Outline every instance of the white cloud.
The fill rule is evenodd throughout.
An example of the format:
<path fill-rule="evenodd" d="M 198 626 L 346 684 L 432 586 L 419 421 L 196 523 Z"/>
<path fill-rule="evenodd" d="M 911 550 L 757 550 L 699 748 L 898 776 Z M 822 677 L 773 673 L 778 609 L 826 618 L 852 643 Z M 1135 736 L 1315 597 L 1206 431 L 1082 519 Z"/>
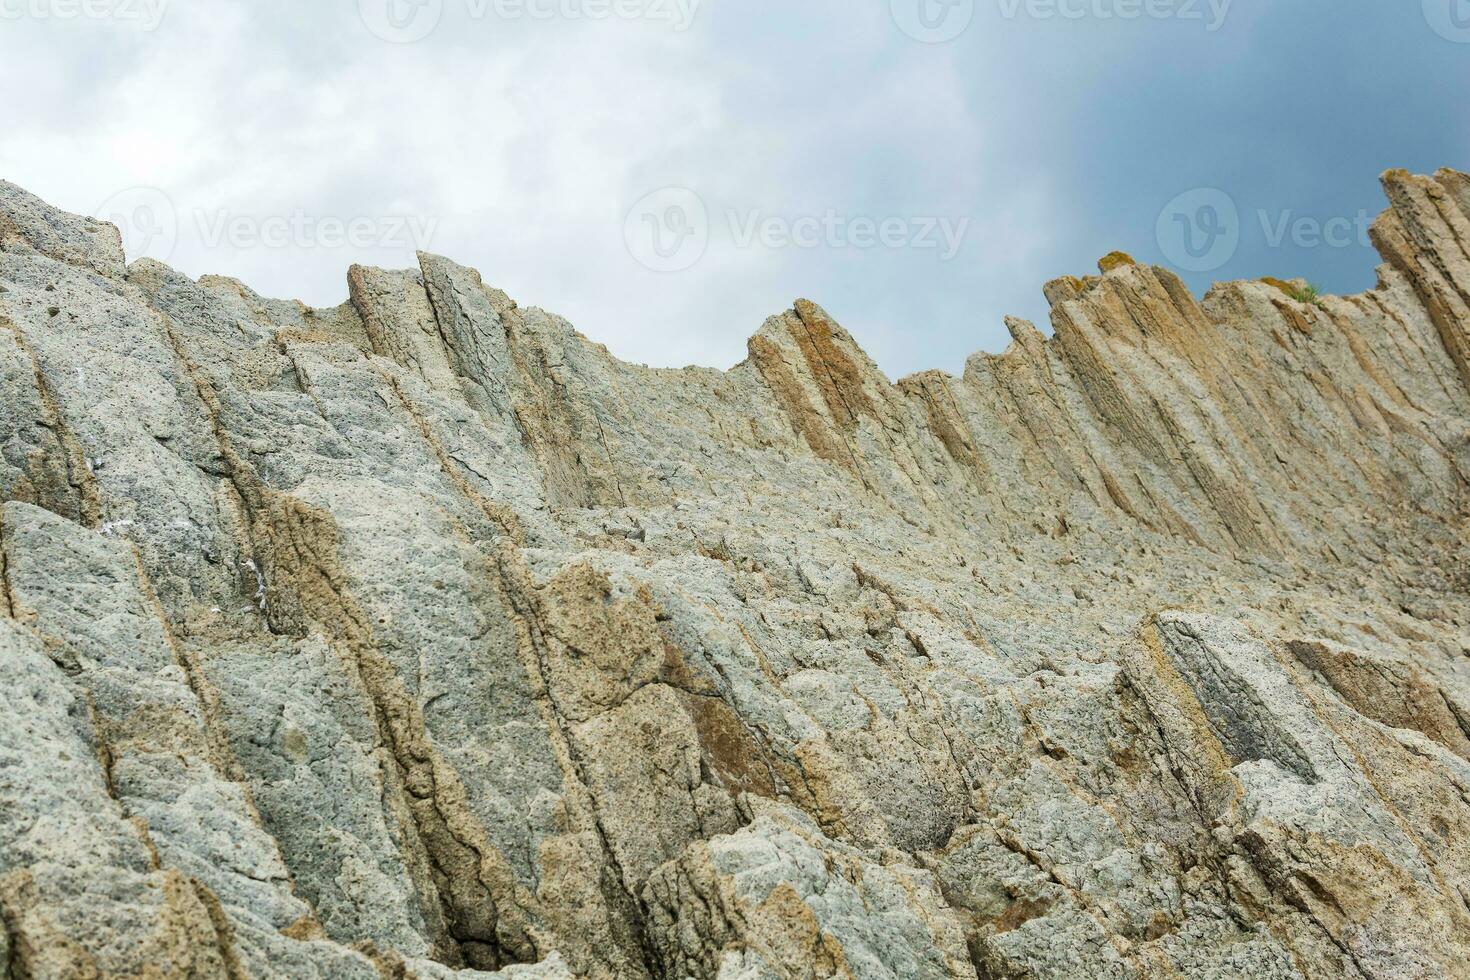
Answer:
<path fill-rule="evenodd" d="M 791 217 L 832 208 L 867 215 L 884 206 L 933 211 L 940 174 L 957 173 L 971 186 L 979 172 L 973 136 L 949 59 L 913 54 L 874 74 L 874 63 L 893 42 L 887 17 L 841 13 L 852 46 L 785 63 L 746 45 L 723 43 L 708 3 L 688 33 L 655 23 L 473 19 L 449 0 L 439 29 L 418 44 L 388 45 L 373 39 L 347 3 L 334 9 L 232 4 L 172 5 L 160 30 L 142 35 L 123 24 L 66 31 L 53 24 L 21 24 L 31 36 L 11 73 L 62 80 L 0 133 L 0 159 L 7 175 L 64 207 L 88 211 L 125 187 L 144 185 L 165 190 L 178 215 L 179 235 L 168 261 L 189 274 L 233 274 L 261 292 L 325 304 L 341 301 L 349 262 L 412 265 L 409 248 L 347 249 L 248 246 L 271 217 L 420 215 L 437 223 L 430 248 L 467 263 L 522 300 L 560 311 L 622 356 L 660 364 L 733 362 L 762 318 L 832 279 L 831 257 L 717 245 L 698 267 L 673 277 L 650 274 L 628 255 L 621 230 L 629 206 L 649 191 L 668 184 L 696 187 L 717 211 L 754 208 Z M 862 165 L 864 157 L 895 153 L 894 146 L 924 148 L 922 161 L 897 156 L 875 174 Z M 243 216 L 254 235 L 222 234 L 227 219 Z M 71 74 L 44 71 L 55 60 L 72 68 Z M 805 290 L 792 284 L 795 270 L 811 281 Z M 823 22 L 793 14 L 795 26 Z"/>
<path fill-rule="evenodd" d="M 90 211 L 120 190 L 139 184 L 165 189 L 182 219 L 171 263 L 189 274 L 232 274 L 264 293 L 329 305 L 344 298 L 347 264 L 413 265 L 411 248 L 239 247 L 205 247 L 197 215 L 341 217 L 417 216 L 436 225 L 430 248 L 472 266 L 522 301 L 556 310 L 621 356 L 663 365 L 733 363 L 762 319 L 803 294 L 825 304 L 893 374 L 939 365 L 957 371 L 970 350 L 1005 346 L 1004 312 L 1046 320 L 1039 287 L 1054 275 L 1089 271 L 1092 258 L 1118 246 L 1147 252 L 1163 174 L 1196 182 L 1258 162 L 1262 183 L 1277 179 L 1270 160 L 1331 157 L 1356 179 L 1392 163 L 1417 164 L 1355 133 L 1332 145 L 1337 126 L 1269 128 L 1251 108 L 1249 86 L 1218 87 L 1206 67 L 1241 69 L 1261 39 L 1292 35 L 1244 10 L 1213 35 L 1181 25 L 1004 21 L 982 3 L 968 32 L 948 45 L 918 45 L 896 29 L 884 1 L 702 0 L 690 31 L 646 21 L 470 17 L 471 0 L 443 0 L 439 27 L 418 44 L 385 44 L 367 31 L 354 0 L 173 0 L 158 31 L 109 22 L 4 21 L 0 38 L 0 82 L 7 92 L 0 129 L 0 173 L 68 210 Z M 795 219 L 833 209 L 847 216 L 970 219 L 963 249 L 951 263 L 919 250 L 735 248 L 723 224 L 727 209 Z M 705 257 L 689 271 L 662 275 L 641 267 L 624 247 L 624 218 L 633 202 L 669 184 L 698 191 L 715 220 Z M 1449 71 L 1451 56 L 1412 11 L 1391 21 L 1406 37 L 1435 39 L 1440 48 L 1397 58 L 1406 105 L 1433 119 L 1451 110 L 1455 88 L 1432 79 Z M 1329 92 L 1334 62 L 1330 44 L 1299 52 L 1309 88 L 1273 81 L 1272 114 L 1280 91 Z M 1437 121 L 1411 130 L 1459 140 Z M 1456 162 L 1438 151 L 1420 167 Z M 1309 17 L 1280 6 L 1271 18 Z M 1266 68 L 1288 71 L 1268 50 Z"/>

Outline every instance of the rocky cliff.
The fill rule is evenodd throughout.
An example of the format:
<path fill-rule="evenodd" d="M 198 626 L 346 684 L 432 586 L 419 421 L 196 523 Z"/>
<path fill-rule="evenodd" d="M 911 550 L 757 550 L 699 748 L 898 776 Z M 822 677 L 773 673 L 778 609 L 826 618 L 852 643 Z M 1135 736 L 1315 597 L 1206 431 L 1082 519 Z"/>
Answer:
<path fill-rule="evenodd" d="M 1391 171 L 1374 238 L 1385 261 L 1372 291 L 1306 303 L 1277 281 L 1224 283 L 1197 300 L 1172 273 L 1111 256 L 1100 276 L 1049 283 L 1054 337 L 1014 320 L 1009 350 L 891 384 L 824 310 L 804 300 L 762 325 L 736 368 L 660 370 L 622 363 L 553 314 L 522 308 L 471 270 L 426 253 L 414 270 L 351 269 L 349 302 L 333 310 L 268 299 L 227 278 L 190 279 L 148 259 L 125 265 L 117 230 L 0 186 L 0 978 L 108 977 L 531 978 L 1470 977 L 1470 177 L 1444 170 L 1432 178 Z"/>

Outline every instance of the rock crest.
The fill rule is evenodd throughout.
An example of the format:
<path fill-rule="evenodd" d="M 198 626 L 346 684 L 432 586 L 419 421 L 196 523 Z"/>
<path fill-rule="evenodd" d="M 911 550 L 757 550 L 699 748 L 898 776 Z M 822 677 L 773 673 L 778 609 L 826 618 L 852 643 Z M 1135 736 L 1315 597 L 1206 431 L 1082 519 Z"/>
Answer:
<path fill-rule="evenodd" d="M 1464 977 L 1470 932 L 1470 177 L 1385 174 L 1389 207 L 1372 231 L 1384 261 L 1374 290 L 1303 304 L 1277 281 L 1222 283 L 1197 300 L 1174 274 L 1113 252 L 1093 277 L 1048 283 L 1055 336 L 1015 319 L 1005 353 L 973 355 L 961 378 L 930 371 L 891 383 L 822 308 L 806 300 L 765 322 L 734 369 L 652 369 L 620 362 L 553 314 L 521 307 L 470 269 L 424 253 L 416 270 L 350 269 L 348 302 L 332 310 L 264 298 L 237 282 L 124 259 L 117 230 L 0 185 L 0 979 L 167 975 L 171 977 L 553 978 Z"/>

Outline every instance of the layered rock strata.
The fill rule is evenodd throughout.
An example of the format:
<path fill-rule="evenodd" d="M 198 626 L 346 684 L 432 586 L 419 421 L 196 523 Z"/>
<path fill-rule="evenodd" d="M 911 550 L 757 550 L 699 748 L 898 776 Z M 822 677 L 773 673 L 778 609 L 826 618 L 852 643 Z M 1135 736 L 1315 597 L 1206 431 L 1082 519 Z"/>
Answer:
<path fill-rule="evenodd" d="M 1048 283 L 1054 336 L 1014 319 L 1008 351 L 891 383 L 822 308 L 804 300 L 762 325 L 736 368 L 663 370 L 622 363 L 553 314 L 521 307 L 470 269 L 425 253 L 417 270 L 351 269 L 349 302 L 333 310 L 268 299 L 227 278 L 190 279 L 150 259 L 125 264 L 117 230 L 0 185 L 0 979 L 112 977 L 535 978 L 1466 977 L 1470 966 L 1470 178 L 1385 174 L 1389 206 L 1372 233 L 1385 262 L 1374 290 L 1307 303 L 1276 281 L 1223 283 L 1197 300 L 1171 272 L 1110 255 L 1100 276 Z"/>

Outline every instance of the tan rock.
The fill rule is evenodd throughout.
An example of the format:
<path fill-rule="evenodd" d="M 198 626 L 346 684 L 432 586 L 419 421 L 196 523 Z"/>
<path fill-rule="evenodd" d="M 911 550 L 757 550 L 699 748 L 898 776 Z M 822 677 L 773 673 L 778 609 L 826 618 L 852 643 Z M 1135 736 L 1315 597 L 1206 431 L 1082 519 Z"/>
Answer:
<path fill-rule="evenodd" d="M 123 268 L 116 230 L 0 187 L 0 976 L 454 977 L 1439 977 L 1463 975 L 1470 948 L 1470 178 L 1385 174 L 1389 206 L 1372 231 L 1385 262 L 1371 291 L 1302 302 L 1304 283 L 1226 282 L 1195 298 L 1176 275 L 1113 252 L 1095 275 L 1047 283 L 1053 334 L 1013 319 L 1008 350 L 891 383 L 831 316 L 806 299 L 765 322 L 729 371 L 630 366 L 544 310 L 523 308 L 471 270 L 426 253 L 415 270 L 350 269 L 348 303 L 326 311 L 262 297 L 232 279 L 186 277 L 147 259 Z"/>

